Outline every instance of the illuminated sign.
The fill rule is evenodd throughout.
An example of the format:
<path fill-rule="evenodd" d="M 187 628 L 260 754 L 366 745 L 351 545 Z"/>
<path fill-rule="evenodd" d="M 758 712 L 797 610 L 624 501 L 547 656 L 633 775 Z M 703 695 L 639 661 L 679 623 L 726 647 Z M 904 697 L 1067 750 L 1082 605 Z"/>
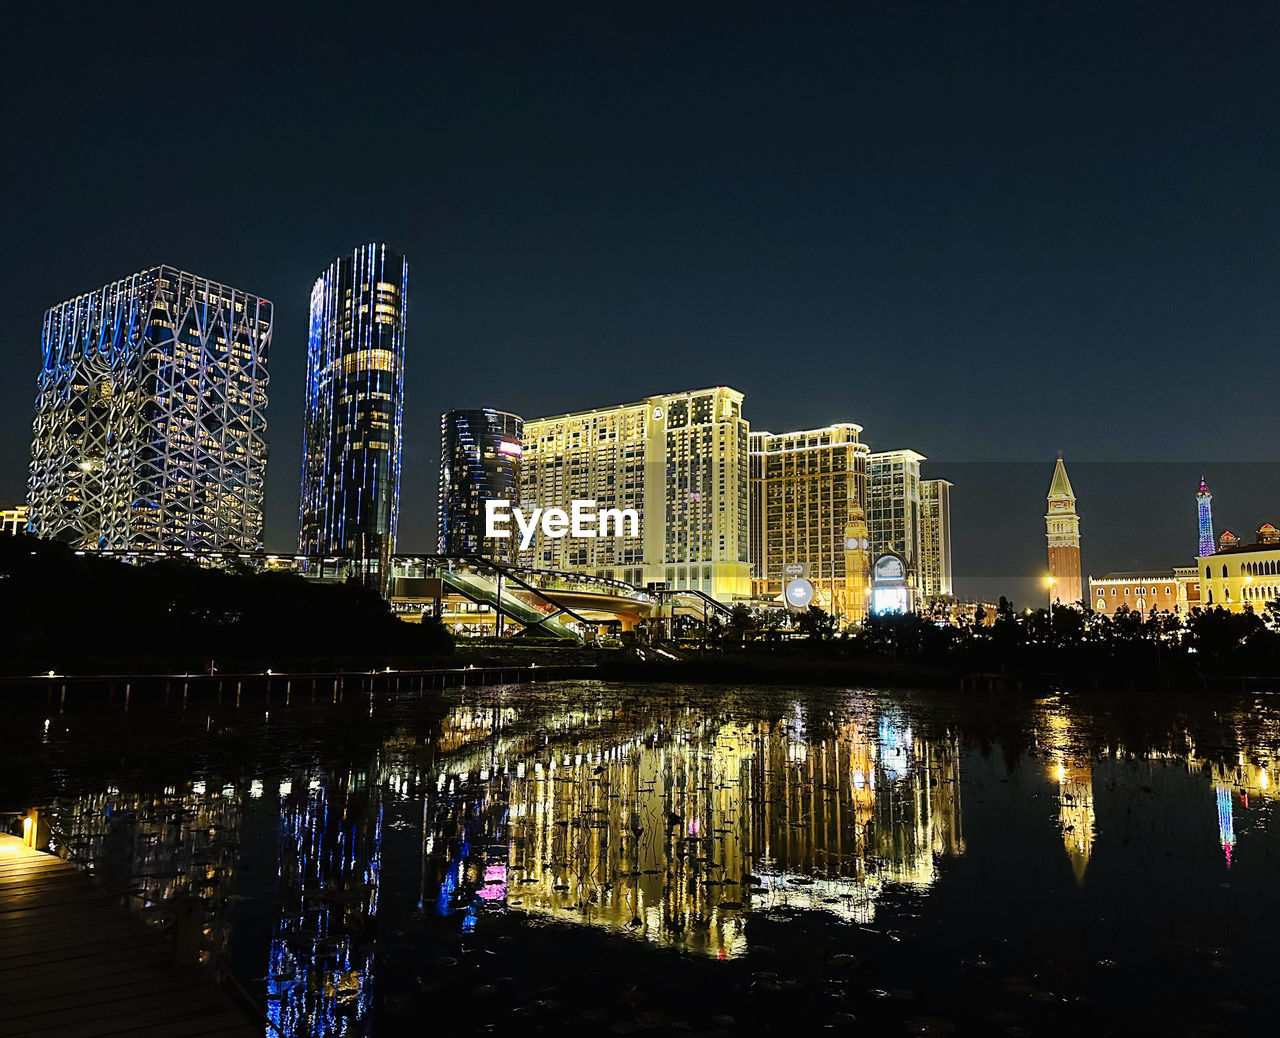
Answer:
<path fill-rule="evenodd" d="M 497 449 L 498 453 L 509 456 L 518 457 L 522 455 L 522 445 L 518 443 L 503 440 L 498 442 Z"/>
<path fill-rule="evenodd" d="M 788 605 L 794 608 L 802 608 L 806 606 L 812 601 L 814 594 L 814 587 L 806 578 L 798 577 L 788 583 L 785 590 L 785 596 Z"/>
<path fill-rule="evenodd" d="M 872 595 L 872 611 L 877 614 L 888 613 L 906 613 L 908 609 L 907 589 L 901 587 L 877 588 Z"/>
<path fill-rule="evenodd" d="M 874 565 L 873 574 L 875 580 L 905 580 L 905 568 L 901 559 L 894 555 L 883 555 L 877 559 Z"/>

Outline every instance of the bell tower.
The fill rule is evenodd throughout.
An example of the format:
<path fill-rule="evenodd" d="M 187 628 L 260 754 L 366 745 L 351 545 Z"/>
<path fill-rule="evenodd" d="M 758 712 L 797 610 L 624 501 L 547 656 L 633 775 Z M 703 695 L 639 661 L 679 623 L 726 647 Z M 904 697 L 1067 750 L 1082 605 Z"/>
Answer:
<path fill-rule="evenodd" d="M 1051 600 L 1066 605 L 1073 605 L 1082 599 L 1079 517 L 1075 510 L 1076 499 L 1065 469 L 1061 450 L 1059 452 L 1047 498 L 1046 528 L 1049 575 L 1052 581 L 1049 590 Z"/>
<path fill-rule="evenodd" d="M 1196 495 L 1198 516 L 1198 557 L 1204 557 L 1215 553 L 1211 506 L 1212 497 L 1203 475 Z"/>

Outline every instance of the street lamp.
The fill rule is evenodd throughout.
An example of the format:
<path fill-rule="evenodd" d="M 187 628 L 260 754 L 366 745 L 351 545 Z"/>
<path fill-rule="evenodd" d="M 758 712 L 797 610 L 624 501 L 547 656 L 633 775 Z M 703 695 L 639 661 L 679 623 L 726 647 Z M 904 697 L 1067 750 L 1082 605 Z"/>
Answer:
<path fill-rule="evenodd" d="M 1047 578 L 1048 596 L 1049 600 L 1048 611 L 1048 615 L 1050 631 L 1052 630 L 1053 592 L 1053 588 L 1056 583 L 1056 579 L 1050 574 Z"/>

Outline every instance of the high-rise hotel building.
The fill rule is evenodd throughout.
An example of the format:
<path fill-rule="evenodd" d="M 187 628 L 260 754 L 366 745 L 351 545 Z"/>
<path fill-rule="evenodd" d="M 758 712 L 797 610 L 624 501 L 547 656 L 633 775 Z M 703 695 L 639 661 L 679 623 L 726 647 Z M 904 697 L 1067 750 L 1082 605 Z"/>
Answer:
<path fill-rule="evenodd" d="M 920 544 L 920 586 L 922 599 L 926 602 L 931 599 L 948 597 L 953 594 L 951 556 L 950 489 L 953 484 L 943 479 L 920 480 L 920 511 L 921 521 Z"/>
<path fill-rule="evenodd" d="M 865 616 L 869 583 L 870 544 L 866 519 L 868 446 L 860 441 L 861 425 L 843 423 L 823 428 L 780 434 L 756 431 L 750 435 L 751 559 L 757 595 L 778 598 L 791 575 L 804 575 L 814 586 L 816 604 L 852 622 Z"/>
<path fill-rule="evenodd" d="M 873 560 L 889 552 L 898 555 L 905 565 L 907 582 L 910 593 L 909 608 L 918 608 L 921 604 L 920 564 L 921 560 L 921 491 L 920 464 L 926 457 L 910 449 L 871 453 L 868 460 L 868 524 Z"/>
<path fill-rule="evenodd" d="M 750 597 L 751 587 L 748 553 L 748 424 L 742 416 L 742 394 L 726 386 L 650 397 L 639 402 L 525 421 L 520 506 L 528 514 L 534 507 L 569 509 L 572 499 L 595 500 L 598 508 L 634 508 L 640 517 L 638 536 L 598 538 L 548 537 L 539 529 L 529 549 L 520 555 L 522 564 L 545 569 L 582 570 L 636 584 L 663 582 L 674 588 L 700 590 L 722 601 Z"/>
<path fill-rule="evenodd" d="M 338 257 L 316 281 L 311 293 L 303 464 L 300 499 L 299 552 L 303 555 L 349 559 L 351 574 L 372 587 L 381 588 L 387 578 L 398 527 L 408 266 L 404 256 L 381 243 L 359 246 L 351 254 Z"/>
<path fill-rule="evenodd" d="M 511 413 L 489 409 L 449 410 L 441 416 L 441 465 L 438 504 L 438 540 L 440 553 L 449 556 L 481 554 L 501 562 L 514 561 L 513 538 L 491 539 L 485 537 L 486 502 L 492 500 L 508 501 L 512 506 L 519 505 L 524 419 Z"/>
<path fill-rule="evenodd" d="M 43 363 L 38 382 L 28 493 L 28 522 L 33 533 L 86 549 L 139 550 L 246 550 L 262 548 L 263 488 L 266 460 L 267 359 L 274 307 L 266 299 L 168 266 L 157 266 L 58 304 L 46 312 L 43 330 Z"/>

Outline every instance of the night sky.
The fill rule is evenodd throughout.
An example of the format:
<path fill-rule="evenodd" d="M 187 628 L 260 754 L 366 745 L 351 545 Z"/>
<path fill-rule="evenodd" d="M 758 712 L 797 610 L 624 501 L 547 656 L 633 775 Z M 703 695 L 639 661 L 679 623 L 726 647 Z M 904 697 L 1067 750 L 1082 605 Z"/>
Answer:
<path fill-rule="evenodd" d="M 433 547 L 440 411 L 488 405 L 533 417 L 721 383 L 741 389 L 752 428 L 776 431 L 856 420 L 873 449 L 914 448 L 929 457 L 924 474 L 952 479 L 956 591 L 1026 599 L 1044 563 L 1044 498 L 1059 448 L 1081 501 L 1084 572 L 1190 563 L 1196 544 L 1194 489 L 1202 472 L 1214 490 L 1216 524 L 1246 534 L 1280 515 L 1280 13 L 1274 1 L 1225 4 L 1017 3 L 790 5 L 411 5 L 308 3 L 288 13 L 226 4 L 107 5 L 94 15 L 58 5 L 16 5 L 6 13 L 4 253 L 0 259 L 0 504 L 23 499 L 43 311 L 53 303 L 163 261 L 274 300 L 266 545 L 295 547 L 308 296 L 312 282 L 335 255 L 375 239 L 404 249 L 410 266 L 401 550 Z"/>

